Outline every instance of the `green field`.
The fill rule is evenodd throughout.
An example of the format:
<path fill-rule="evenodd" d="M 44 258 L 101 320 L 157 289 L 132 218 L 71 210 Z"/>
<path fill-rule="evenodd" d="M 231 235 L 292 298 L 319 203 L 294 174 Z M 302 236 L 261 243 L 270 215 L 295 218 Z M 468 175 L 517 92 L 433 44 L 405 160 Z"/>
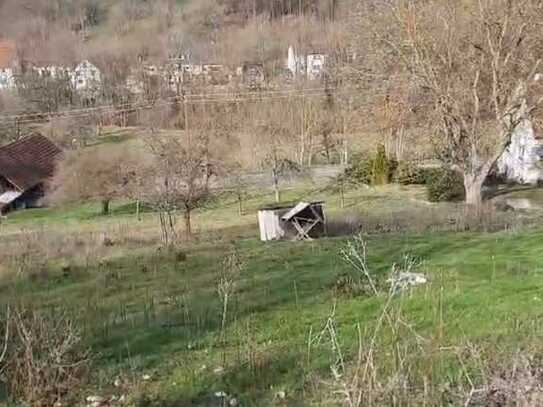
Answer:
<path fill-rule="evenodd" d="M 377 296 L 350 289 L 360 276 L 339 256 L 351 236 L 330 237 L 308 242 L 259 242 L 255 210 L 272 196 L 259 194 L 246 202 L 245 215 L 239 217 L 236 201 L 224 196 L 197 213 L 195 224 L 198 233 L 193 241 L 182 241 L 173 250 L 160 249 L 156 216 L 146 212 L 138 222 L 129 203 L 116 203 L 110 216 L 100 216 L 97 204 L 25 211 L 13 214 L 0 226 L 0 300 L 3 305 L 18 303 L 50 312 L 65 308 L 77 318 L 84 340 L 95 354 L 89 385 L 76 391 L 80 400 L 91 394 L 127 396 L 131 405 L 184 406 L 218 406 L 236 402 L 242 406 L 291 405 L 341 405 L 344 397 L 337 393 L 356 369 L 358 348 L 374 350 L 374 391 L 375 405 L 446 405 L 462 405 L 470 385 L 482 387 L 492 366 L 506 366 L 518 350 L 537 354 L 543 332 L 543 258 L 541 254 L 543 230 L 537 223 L 539 213 L 490 214 L 483 225 L 460 220 L 461 206 L 425 204 L 423 189 L 393 186 L 349 191 L 343 210 L 335 193 L 309 186 L 287 191 L 286 199 L 325 198 L 330 222 L 337 224 L 355 218 L 366 232 L 369 270 L 381 288 Z M 390 298 L 385 280 L 393 264 L 402 265 L 407 256 L 417 261 L 416 271 L 428 275 L 429 283 Z M 234 252 L 243 264 L 240 272 L 229 277 L 233 286 L 225 315 L 219 291 L 224 259 Z M 410 386 L 392 385 L 400 375 L 405 376 Z M 105 233 L 114 244 L 105 248 L 100 240 Z M 112 385 L 119 377 L 125 384 L 121 387 Z M 227 398 L 216 397 L 219 391 L 228 394 Z M 333 367 L 340 373 L 334 380 Z"/>

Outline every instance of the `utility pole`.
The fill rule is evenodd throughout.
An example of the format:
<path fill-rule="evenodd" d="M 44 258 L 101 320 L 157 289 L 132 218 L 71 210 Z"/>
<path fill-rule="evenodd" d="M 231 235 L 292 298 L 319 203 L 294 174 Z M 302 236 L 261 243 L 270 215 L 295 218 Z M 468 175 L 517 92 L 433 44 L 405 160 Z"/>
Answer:
<path fill-rule="evenodd" d="M 183 91 L 183 108 L 184 112 L 185 128 L 185 132 L 188 139 L 189 144 L 193 143 L 192 142 L 191 134 L 189 124 L 190 124 L 189 119 L 188 103 L 187 98 L 185 91 Z"/>
<path fill-rule="evenodd" d="M 302 94 L 301 109 L 301 116 L 300 137 L 300 153 L 299 162 L 300 166 L 303 166 L 304 162 L 305 154 L 305 98 Z"/>

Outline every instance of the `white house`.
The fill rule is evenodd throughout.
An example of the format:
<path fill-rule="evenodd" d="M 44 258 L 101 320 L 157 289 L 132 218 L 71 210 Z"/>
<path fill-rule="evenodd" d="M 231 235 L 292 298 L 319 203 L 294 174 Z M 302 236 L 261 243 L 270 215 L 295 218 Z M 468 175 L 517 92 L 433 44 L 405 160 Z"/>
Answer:
<path fill-rule="evenodd" d="M 94 65 L 87 60 L 84 60 L 74 69 L 71 77 L 72 85 L 76 91 L 93 90 L 100 86 L 102 81 L 101 74 L 100 70 Z"/>
<path fill-rule="evenodd" d="M 16 85 L 15 77 L 12 69 L 10 68 L 0 68 L 0 90 L 8 90 L 14 88 Z"/>
<path fill-rule="evenodd" d="M 301 73 L 301 75 L 305 75 L 306 71 L 306 58 L 303 56 L 299 56 L 296 52 L 293 46 L 289 46 L 286 67 L 292 74 L 293 77 L 298 77 Z"/>
<path fill-rule="evenodd" d="M 52 65 L 48 65 L 44 66 L 33 66 L 32 69 L 35 72 L 41 77 L 50 77 L 56 79 L 64 77 L 68 77 L 71 79 L 73 75 L 73 70 L 68 67 Z"/>
<path fill-rule="evenodd" d="M 316 80 L 322 77 L 325 67 L 327 55 L 319 53 L 311 53 L 307 55 L 298 55 L 293 46 L 289 46 L 286 64 L 287 70 L 291 72 L 292 76 L 295 78 L 300 76 L 305 77 L 309 80 Z"/>
<path fill-rule="evenodd" d="M 6 90 L 12 88 L 16 86 L 14 74 L 15 73 L 13 69 L 16 64 L 16 50 L 15 43 L 5 40 L 0 40 L 0 90 Z"/>
<path fill-rule="evenodd" d="M 324 72 L 326 60 L 326 55 L 318 53 L 312 53 L 307 56 L 307 78 L 310 80 L 316 80 L 321 78 Z"/>

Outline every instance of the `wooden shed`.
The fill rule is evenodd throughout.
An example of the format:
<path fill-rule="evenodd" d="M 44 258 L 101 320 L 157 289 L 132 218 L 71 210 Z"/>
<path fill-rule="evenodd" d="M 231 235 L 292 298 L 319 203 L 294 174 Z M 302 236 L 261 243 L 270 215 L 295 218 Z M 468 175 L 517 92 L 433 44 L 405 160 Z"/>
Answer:
<path fill-rule="evenodd" d="M 295 205 L 271 206 L 261 208 L 258 213 L 258 219 L 260 230 L 260 237 L 262 241 L 280 240 L 284 239 L 305 240 L 310 240 L 323 236 L 326 232 L 326 221 L 324 209 L 324 202 L 319 201 L 317 202 L 301 202 Z"/>

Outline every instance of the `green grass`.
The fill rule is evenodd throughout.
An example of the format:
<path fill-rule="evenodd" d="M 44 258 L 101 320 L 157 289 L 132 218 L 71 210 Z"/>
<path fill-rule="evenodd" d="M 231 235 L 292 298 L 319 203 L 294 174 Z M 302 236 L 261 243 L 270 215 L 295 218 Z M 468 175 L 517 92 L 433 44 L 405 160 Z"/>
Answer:
<path fill-rule="evenodd" d="M 364 338 L 369 338 L 386 299 L 385 295 L 374 297 L 335 295 L 332 288 L 339 277 L 351 271 L 338 255 L 347 238 L 332 238 L 309 242 L 262 243 L 255 239 L 254 209 L 268 198 L 262 197 L 249 201 L 247 217 L 235 218 L 236 205 L 214 205 L 200 213 L 201 225 L 219 225 L 218 235 L 239 223 L 243 233 L 220 239 L 202 240 L 180 248 L 187 254 L 186 260 L 177 259 L 176 253 L 157 251 L 155 247 L 124 248 L 115 255 L 89 266 L 73 266 L 68 273 L 51 263 L 46 276 L 33 279 L 7 279 L 0 282 L 0 302 L 17 301 L 40 307 L 67 307 L 77 316 L 87 341 L 97 355 L 93 385 L 102 393 L 115 392 L 110 383 L 117 374 L 141 376 L 148 373 L 154 378 L 145 384 L 143 392 L 151 400 L 169 401 L 174 405 L 205 405 L 215 391 L 225 391 L 238 397 L 244 405 L 272 405 L 277 391 L 286 391 L 289 405 L 307 404 L 320 398 L 322 390 L 310 391 L 309 383 L 314 375 L 329 379 L 333 355 L 325 338 L 308 354 L 308 334 L 321 331 L 333 307 L 341 343 L 347 359 L 352 361 L 357 347 L 357 324 L 361 326 Z M 417 334 L 443 346 L 455 346 L 466 341 L 509 351 L 536 343 L 542 333 L 543 259 L 540 255 L 543 229 L 533 228 L 515 232 L 469 233 L 386 234 L 368 237 L 369 265 L 376 277 L 387 275 L 393 263 L 401 263 L 405 253 L 421 260 L 420 271 L 430 276 L 430 283 L 394 300 L 393 307 L 400 310 Z M 83 205 L 66 210 L 52 209 L 20 212 L 11 217 L 7 226 L 12 231 L 29 224 L 42 223 L 50 227 L 87 222 L 97 228 L 106 220 L 132 216 L 122 211 L 108 218 L 94 216 L 97 205 Z M 239 252 L 246 264 L 236 283 L 228 314 L 225 343 L 221 339 L 221 303 L 216 289 L 221 260 L 234 249 Z M 374 204 L 376 213 L 405 206 L 407 200 L 393 199 L 389 190 L 364 192 L 365 207 Z M 391 201 L 386 209 L 378 203 L 384 193 Z M 356 206 L 362 197 L 354 194 L 351 203 Z M 219 366 L 225 368 L 222 374 L 214 372 Z M 291 191 L 292 198 L 305 192 Z M 335 203 L 330 212 L 339 211 Z M 383 336 L 383 343 L 393 339 Z"/>

